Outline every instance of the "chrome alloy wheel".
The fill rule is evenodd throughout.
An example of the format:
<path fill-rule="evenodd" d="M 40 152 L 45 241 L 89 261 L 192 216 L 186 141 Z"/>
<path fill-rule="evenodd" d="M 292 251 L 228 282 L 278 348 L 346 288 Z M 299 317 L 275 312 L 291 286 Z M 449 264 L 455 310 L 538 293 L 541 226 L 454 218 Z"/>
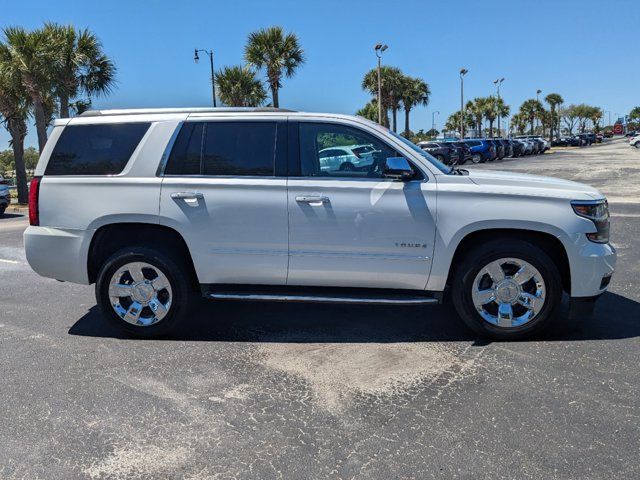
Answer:
<path fill-rule="evenodd" d="M 472 288 L 472 300 L 476 310 L 483 319 L 495 326 L 509 328 L 522 326 L 533 320 L 544 307 L 546 295 L 546 286 L 541 274 L 534 266 L 523 260 L 515 258 L 503 258 L 491 262 L 480 270 L 474 280 Z"/>
<path fill-rule="evenodd" d="M 113 275 L 109 284 L 109 294 L 110 302 L 117 315 L 128 323 L 138 326 L 148 326 L 156 324 L 166 316 L 171 306 L 172 298 L 172 290 L 168 278 L 159 268 L 144 262 L 133 262 L 121 266 Z"/>

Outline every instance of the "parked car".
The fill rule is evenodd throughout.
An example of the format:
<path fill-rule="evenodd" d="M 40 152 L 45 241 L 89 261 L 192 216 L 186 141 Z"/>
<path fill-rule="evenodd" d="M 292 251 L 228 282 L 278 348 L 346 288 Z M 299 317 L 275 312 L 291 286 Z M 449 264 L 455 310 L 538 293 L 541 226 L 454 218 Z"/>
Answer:
<path fill-rule="evenodd" d="M 634 137 L 630 138 L 629 142 L 630 146 L 637 147 L 635 148 L 640 148 L 640 134 Z"/>
<path fill-rule="evenodd" d="M 488 142 L 492 143 L 495 149 L 496 154 L 495 157 L 496 160 L 500 160 L 504 158 L 505 156 L 505 148 L 503 144 L 498 140 L 494 139 L 487 139 Z"/>
<path fill-rule="evenodd" d="M 454 146 L 444 142 L 438 142 L 432 141 L 430 142 L 419 142 L 418 146 L 429 153 L 441 162 L 447 165 L 455 165 L 460 159 L 460 154 L 457 148 Z"/>
<path fill-rule="evenodd" d="M 582 140 L 582 144 L 585 145 L 590 146 L 596 140 L 590 136 L 590 134 L 585 133 L 581 133 L 576 135 L 576 137 L 580 138 Z"/>
<path fill-rule="evenodd" d="M 613 132 L 611 131 L 605 131 L 604 134 L 604 138 L 612 138 L 613 136 Z"/>
<path fill-rule="evenodd" d="M 616 252 L 609 242 L 609 217 L 606 197 L 590 186 L 564 180 L 504 172 L 460 170 L 446 166 L 407 139 L 361 117 L 332 114 L 315 114 L 276 109 L 150 109 L 89 112 L 70 119 L 55 120 L 47 145 L 39 159 L 31 185 L 30 224 L 24 234 L 26 259 L 39 275 L 75 283 L 95 285 L 97 301 L 105 318 L 128 334 L 142 337 L 169 336 L 185 321 L 199 296 L 215 300 L 295 301 L 356 304 L 425 305 L 441 303 L 450 290 L 453 305 L 464 322 L 478 334 L 497 339 L 516 339 L 535 335 L 558 321 L 563 292 L 570 294 L 570 314 L 583 320 L 598 296 L 605 292 L 615 268 Z M 345 144 L 373 146 L 373 162 L 367 170 L 323 171 L 319 151 Z"/>
<path fill-rule="evenodd" d="M 366 169 L 370 167 L 373 162 L 373 157 L 375 150 L 372 145 L 352 145 L 348 146 L 338 146 L 322 149 L 319 153 L 321 171 L 349 171 Z"/>
<path fill-rule="evenodd" d="M 508 157 L 509 158 L 514 157 L 514 151 L 512 143 L 510 140 L 502 138 L 498 138 L 497 141 L 498 141 L 503 145 L 504 151 L 504 157 Z"/>
<path fill-rule="evenodd" d="M 471 153 L 471 159 L 472 163 L 483 163 L 487 161 L 493 161 L 496 157 L 495 146 L 491 143 L 484 139 L 465 139 L 464 143 L 469 146 Z"/>
<path fill-rule="evenodd" d="M 513 157 L 520 157 L 525 155 L 526 147 L 525 143 L 521 141 L 514 139 L 510 139 L 509 141 L 511 142 L 513 150 Z"/>
<path fill-rule="evenodd" d="M 3 215 L 10 203 L 10 193 L 8 183 L 1 175 L 0 178 L 0 215 Z"/>
<path fill-rule="evenodd" d="M 595 138 L 596 143 L 602 143 L 604 139 L 604 136 L 601 134 L 597 134 L 596 133 Z"/>
<path fill-rule="evenodd" d="M 634 131 L 630 131 L 625 134 L 625 137 L 630 138 L 634 137 L 640 134 L 640 132 Z"/>
<path fill-rule="evenodd" d="M 447 146 L 452 146 L 457 149 L 458 153 L 458 158 L 457 165 L 462 165 L 471 160 L 471 156 L 472 157 L 470 148 L 467 144 L 462 141 L 456 141 L 446 140 L 445 142 Z"/>

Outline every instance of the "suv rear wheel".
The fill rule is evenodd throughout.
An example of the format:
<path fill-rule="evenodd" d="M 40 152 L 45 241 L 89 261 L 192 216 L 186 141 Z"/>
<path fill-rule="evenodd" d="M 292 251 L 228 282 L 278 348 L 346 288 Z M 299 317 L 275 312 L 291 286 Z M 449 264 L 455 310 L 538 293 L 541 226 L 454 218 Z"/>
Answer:
<path fill-rule="evenodd" d="M 167 335 L 172 332 L 180 321 L 185 318 L 195 299 L 189 272 L 185 265 L 160 250 L 141 247 L 132 247 L 120 250 L 112 255 L 105 263 L 98 274 L 96 285 L 96 295 L 97 301 L 108 320 L 114 325 L 129 334 L 140 337 L 155 337 Z"/>
<path fill-rule="evenodd" d="M 464 259 L 454 275 L 452 293 L 455 308 L 462 319 L 472 330 L 483 336 L 500 340 L 512 340 L 525 338 L 540 332 L 552 321 L 558 311 L 562 295 L 562 287 L 560 274 L 553 261 L 546 253 L 536 246 L 527 242 L 518 240 L 490 241 L 474 250 Z"/>
<path fill-rule="evenodd" d="M 477 164 L 481 163 L 482 161 L 482 155 L 479 153 L 473 153 L 471 159 L 472 163 Z"/>

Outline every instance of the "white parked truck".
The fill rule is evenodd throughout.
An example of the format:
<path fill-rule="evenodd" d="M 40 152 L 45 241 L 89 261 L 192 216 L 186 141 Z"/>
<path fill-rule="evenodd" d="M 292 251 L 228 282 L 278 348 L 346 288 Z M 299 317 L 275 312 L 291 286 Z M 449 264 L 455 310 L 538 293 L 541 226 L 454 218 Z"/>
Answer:
<path fill-rule="evenodd" d="M 565 180 L 520 174 L 462 170 L 445 166 L 401 136 L 363 118 L 333 114 L 317 114 L 265 108 L 249 109 L 217 109 L 94 110 L 71 119 L 56 120 L 31 184 L 30 224 L 24 235 L 28 262 L 39 275 L 82 284 L 96 284 L 96 298 L 106 318 L 135 336 L 166 335 L 173 331 L 202 296 L 212 299 L 327 302 L 406 305 L 434 304 L 450 298 L 463 321 L 477 333 L 493 338 L 512 339 L 531 336 L 557 320 L 562 293 L 569 294 L 573 311 L 588 311 L 597 297 L 606 290 L 615 266 L 616 252 L 609 242 L 609 216 L 606 198 L 593 187 Z M 347 145 L 368 145 L 372 159 L 364 168 L 348 169 L 321 164 L 322 151 Z"/>

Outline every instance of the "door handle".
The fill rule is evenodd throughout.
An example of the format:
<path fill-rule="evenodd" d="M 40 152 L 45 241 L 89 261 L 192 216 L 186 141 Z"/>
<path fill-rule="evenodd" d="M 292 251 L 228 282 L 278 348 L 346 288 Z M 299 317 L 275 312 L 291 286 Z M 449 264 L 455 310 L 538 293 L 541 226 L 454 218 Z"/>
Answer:
<path fill-rule="evenodd" d="M 198 200 L 203 198 L 203 194 L 198 192 L 174 192 L 170 194 L 172 199 L 194 200 Z"/>
<path fill-rule="evenodd" d="M 322 204 L 329 203 L 329 197 L 325 196 L 296 196 L 296 201 L 300 203 L 315 204 Z"/>

